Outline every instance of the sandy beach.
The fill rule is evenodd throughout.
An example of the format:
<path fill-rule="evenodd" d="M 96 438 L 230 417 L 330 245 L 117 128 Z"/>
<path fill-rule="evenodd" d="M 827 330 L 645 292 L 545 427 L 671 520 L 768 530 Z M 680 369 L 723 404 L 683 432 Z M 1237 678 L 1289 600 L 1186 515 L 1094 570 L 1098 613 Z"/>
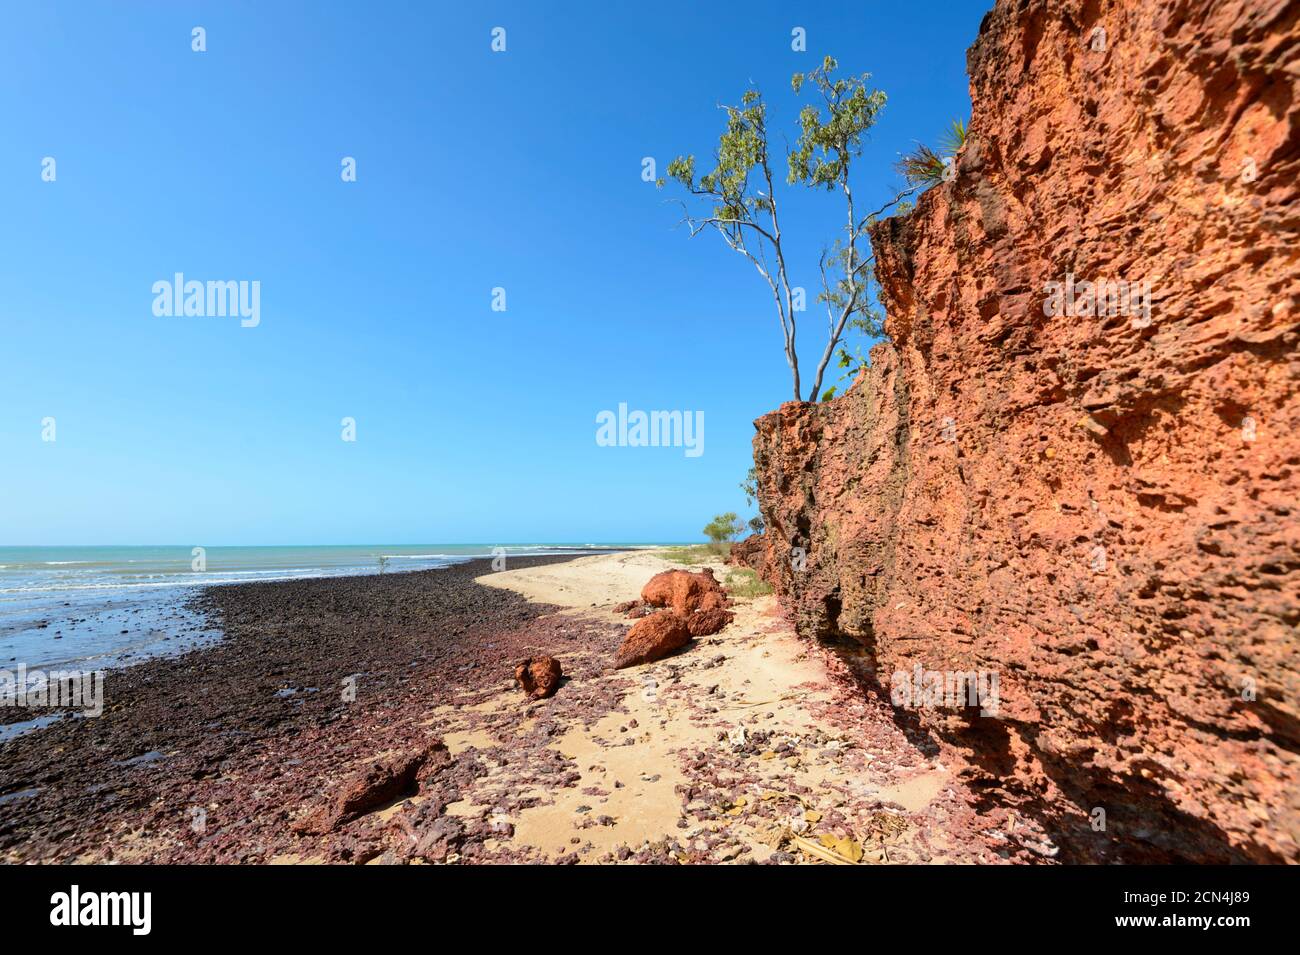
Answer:
<path fill-rule="evenodd" d="M 512 842 L 539 858 L 583 862 L 835 862 L 838 855 L 860 863 L 998 861 L 1001 839 L 983 837 L 962 787 L 930 743 L 895 724 L 891 709 L 865 693 L 847 660 L 828 648 L 801 640 L 779 615 L 773 596 L 735 601 L 735 622 L 668 659 L 596 677 L 620 702 L 600 719 L 570 721 L 549 746 L 577 766 L 580 777 L 560 792 L 529 794 L 538 800 L 511 820 Z M 480 578 L 482 584 L 506 588 L 583 620 L 618 623 L 613 606 L 637 597 L 643 584 L 657 572 L 681 568 L 650 552 L 584 558 L 564 564 L 509 571 Z M 442 719 L 468 724 L 446 737 L 456 745 L 503 743 L 552 718 L 560 697 L 532 705 L 522 722 L 516 695 L 503 688 L 503 695 L 472 715 L 448 713 Z M 485 780 L 485 790 L 511 791 L 515 772 L 503 765 L 497 781 Z M 580 665 L 598 652 L 573 650 L 562 659 Z M 710 565 L 722 580 L 730 570 L 718 561 Z M 474 801 L 452 811 L 474 812 Z"/>
<path fill-rule="evenodd" d="M 905 723 L 854 674 L 854 654 L 798 639 L 770 596 L 734 600 L 732 624 L 657 662 L 615 670 L 611 661 L 630 623 L 614 606 L 635 599 L 653 574 L 681 566 L 641 551 L 577 558 L 523 558 L 494 573 L 485 560 L 433 572 L 213 587 L 201 605 L 227 632 L 218 646 L 129 668 L 110 681 L 103 718 L 64 720 L 0 747 L 0 850 L 7 861 L 91 861 L 323 863 L 628 862 L 847 863 L 966 862 L 1051 856 L 1031 829 L 971 810 L 975 801 L 932 741 Z M 558 658 L 565 676 L 555 696 L 530 702 L 514 682 L 514 664 L 535 653 Z"/>

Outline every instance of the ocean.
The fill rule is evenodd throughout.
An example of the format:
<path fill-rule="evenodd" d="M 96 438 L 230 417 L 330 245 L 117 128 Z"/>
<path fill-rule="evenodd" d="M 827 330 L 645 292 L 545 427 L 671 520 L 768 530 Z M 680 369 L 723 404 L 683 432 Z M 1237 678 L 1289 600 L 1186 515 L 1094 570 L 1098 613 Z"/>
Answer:
<path fill-rule="evenodd" d="M 636 548 L 650 545 L 620 544 L 532 544 L 520 545 L 459 545 L 217 546 L 204 548 L 200 554 L 188 546 L 0 547 L 0 668 L 74 666 L 92 670 L 130 664 L 152 655 L 184 652 L 221 637 L 184 605 L 199 587 L 232 583 L 380 573 L 380 558 L 386 558 L 385 573 L 431 569 L 503 553 L 508 570 L 510 557 Z"/>

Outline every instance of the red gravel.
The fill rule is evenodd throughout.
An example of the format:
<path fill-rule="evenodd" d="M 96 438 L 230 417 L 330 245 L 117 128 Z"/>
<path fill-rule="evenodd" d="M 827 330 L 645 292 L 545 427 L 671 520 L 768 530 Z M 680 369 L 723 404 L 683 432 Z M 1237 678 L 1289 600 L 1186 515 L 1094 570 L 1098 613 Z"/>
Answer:
<path fill-rule="evenodd" d="M 7 861 L 263 861 L 279 853 L 313 854 L 322 848 L 291 832 L 289 823 L 319 800 L 323 791 L 349 769 L 379 752 L 428 744 L 428 712 L 467 693 L 496 691 L 519 660 L 533 653 L 618 645 L 622 628 L 556 623 L 549 606 L 530 603 L 514 593 L 472 582 L 490 569 L 485 560 L 434 571 L 226 586 L 205 590 L 197 605 L 225 627 L 221 644 L 176 658 L 152 660 L 107 674 L 103 717 L 66 719 L 0 746 L 0 854 Z M 324 851 L 332 861 L 364 861 L 383 850 L 378 834 L 367 829 L 360 835 L 345 833 Z M 457 778 L 474 778 L 473 751 L 445 774 L 439 803 L 456 797 Z M 537 566 L 570 557 L 513 558 L 511 567 Z M 345 700 L 345 680 L 355 676 L 355 701 Z"/>

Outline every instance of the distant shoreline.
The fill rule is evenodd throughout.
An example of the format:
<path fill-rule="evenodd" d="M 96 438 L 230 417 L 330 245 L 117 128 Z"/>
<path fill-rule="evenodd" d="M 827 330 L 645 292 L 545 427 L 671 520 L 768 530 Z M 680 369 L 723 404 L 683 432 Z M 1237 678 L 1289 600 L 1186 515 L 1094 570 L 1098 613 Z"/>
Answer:
<path fill-rule="evenodd" d="M 353 759 L 392 744 L 389 707 L 399 704 L 423 710 L 444 694 L 496 683 L 522 654 L 529 625 L 550 610 L 509 592 L 476 584 L 474 578 L 491 572 L 491 560 L 478 558 L 434 570 L 396 574 L 321 577 L 207 587 L 191 601 L 224 629 L 224 639 L 180 656 L 151 658 L 109 673 L 103 717 L 61 720 L 0 745 L 0 861 L 237 861 L 234 847 L 187 839 L 187 811 L 228 798 L 208 791 L 205 784 L 225 775 L 220 766 L 239 765 L 242 773 L 266 773 L 268 781 L 293 772 L 288 765 L 311 765 L 291 786 L 303 801 L 318 792 L 335 759 Z M 283 830 L 282 807 L 244 804 L 236 814 L 263 838 Z M 339 740 L 299 751 L 302 741 L 330 737 L 341 729 L 375 736 L 367 743 Z M 138 828 L 159 838 L 148 845 L 125 846 L 114 834 Z M 516 567 L 574 560 L 576 555 L 513 558 Z M 355 701 L 345 701 L 343 680 L 355 680 Z M 402 732 L 421 733 L 418 721 L 409 721 Z M 27 710 L 22 718 L 45 715 Z"/>
<path fill-rule="evenodd" d="M 175 655 L 213 642 L 219 636 L 189 609 L 208 588 L 257 583 L 404 573 L 441 568 L 495 556 L 487 545 L 414 544 L 182 548 L 143 546 L 80 548 L 0 548 L 0 668 L 22 664 L 34 669 L 73 665 L 85 668 L 119 668 L 159 655 Z M 514 544 L 497 547 L 497 562 L 508 566 L 523 556 L 579 556 L 650 545 Z"/>

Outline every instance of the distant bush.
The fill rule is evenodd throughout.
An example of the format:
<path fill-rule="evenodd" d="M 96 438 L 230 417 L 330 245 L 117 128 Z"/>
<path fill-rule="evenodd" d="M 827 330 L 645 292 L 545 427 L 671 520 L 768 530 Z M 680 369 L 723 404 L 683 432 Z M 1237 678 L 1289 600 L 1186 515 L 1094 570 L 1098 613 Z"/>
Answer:
<path fill-rule="evenodd" d="M 704 527 L 702 531 L 710 540 L 716 551 L 720 553 L 725 553 L 724 546 L 744 531 L 745 526 L 734 512 L 728 512 L 723 514 L 716 515 L 711 522 Z"/>

